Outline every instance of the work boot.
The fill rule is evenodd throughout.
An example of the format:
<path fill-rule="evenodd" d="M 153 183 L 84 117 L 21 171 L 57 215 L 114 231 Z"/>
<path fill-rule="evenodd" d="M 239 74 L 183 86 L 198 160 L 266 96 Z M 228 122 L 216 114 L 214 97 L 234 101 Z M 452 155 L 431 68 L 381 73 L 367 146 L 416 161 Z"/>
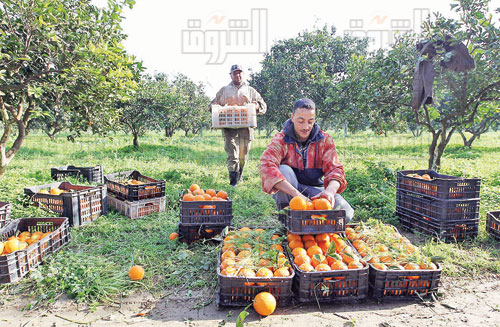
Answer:
<path fill-rule="evenodd" d="M 239 172 L 235 171 L 230 171 L 232 172 L 229 172 L 230 185 L 235 186 L 236 186 L 239 180 Z"/>

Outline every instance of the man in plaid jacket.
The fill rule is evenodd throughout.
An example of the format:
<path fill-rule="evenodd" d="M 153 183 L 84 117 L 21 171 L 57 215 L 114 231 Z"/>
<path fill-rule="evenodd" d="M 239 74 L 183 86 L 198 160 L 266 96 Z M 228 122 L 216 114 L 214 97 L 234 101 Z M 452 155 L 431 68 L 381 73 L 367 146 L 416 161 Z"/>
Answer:
<path fill-rule="evenodd" d="M 301 196 L 312 199 L 320 197 L 326 198 L 331 202 L 332 206 L 346 211 L 346 220 L 349 221 L 354 216 L 354 211 L 347 201 L 339 194 L 346 189 L 347 183 L 343 167 L 338 158 L 334 142 L 330 135 L 322 131 L 315 122 L 316 114 L 316 108 L 314 102 L 309 99 L 299 99 L 294 105 L 293 112 L 290 119 L 285 122 L 282 131 L 276 134 L 261 156 L 260 163 L 260 174 L 263 191 L 273 196 L 279 209 L 286 207 L 293 196 Z"/>

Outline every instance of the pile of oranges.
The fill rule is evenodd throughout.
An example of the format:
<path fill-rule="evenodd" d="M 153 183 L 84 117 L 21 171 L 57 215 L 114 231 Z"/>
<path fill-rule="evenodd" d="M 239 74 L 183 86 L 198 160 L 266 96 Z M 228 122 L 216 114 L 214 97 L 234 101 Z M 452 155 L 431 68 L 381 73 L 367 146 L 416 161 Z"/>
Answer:
<path fill-rule="evenodd" d="M 311 201 L 299 196 L 295 196 L 290 200 L 289 204 L 289 208 L 292 210 L 332 210 L 332 205 L 330 201 L 324 198 L 321 198 L 315 199 Z"/>
<path fill-rule="evenodd" d="M 355 228 L 347 227 L 345 232 L 348 238 L 366 262 L 372 264 L 374 268 L 381 270 L 434 270 L 438 268 L 429 258 L 422 254 L 418 247 L 411 244 L 410 240 L 403 236 L 392 226 L 384 224 L 376 220 L 370 220 L 365 224 L 361 224 Z"/>
<path fill-rule="evenodd" d="M 425 174 L 421 175 L 414 173 L 416 174 L 409 174 L 406 176 L 411 177 L 427 180 L 429 181 L 433 180 L 429 174 Z"/>
<path fill-rule="evenodd" d="M 4 255 L 20 250 L 24 250 L 29 246 L 39 241 L 45 237 L 51 234 L 51 232 L 44 233 L 39 231 L 32 233 L 26 231 L 21 233 L 17 236 L 10 236 L 6 242 L 0 242 L 0 255 Z"/>
<path fill-rule="evenodd" d="M 342 237 L 337 234 L 331 233 L 332 234 L 324 233 L 313 235 L 304 235 L 302 236 L 290 233 L 287 235 L 288 245 L 294 258 L 294 262 L 300 270 L 305 272 L 324 271 L 355 269 L 360 269 L 366 267 L 366 263 L 363 262 L 348 243 Z"/>
<path fill-rule="evenodd" d="M 227 193 L 224 191 L 216 191 L 212 189 L 202 190 L 198 184 L 192 184 L 187 191 L 187 193 L 183 195 L 182 200 L 185 201 L 227 201 L 228 197 Z"/>
<path fill-rule="evenodd" d="M 280 244 L 283 238 L 269 230 L 259 229 L 251 229 L 247 227 L 243 227 L 237 231 L 232 231 L 228 233 L 224 240 L 221 252 L 221 261 L 220 268 L 221 274 L 227 276 L 253 278 L 264 277 L 262 278 L 283 277 L 288 277 L 292 275 L 292 271 L 289 262 L 285 256 L 283 248 Z M 251 286 L 255 284 L 254 282 L 245 282 L 244 286 Z M 256 285 L 265 286 L 266 282 L 256 283 Z"/>

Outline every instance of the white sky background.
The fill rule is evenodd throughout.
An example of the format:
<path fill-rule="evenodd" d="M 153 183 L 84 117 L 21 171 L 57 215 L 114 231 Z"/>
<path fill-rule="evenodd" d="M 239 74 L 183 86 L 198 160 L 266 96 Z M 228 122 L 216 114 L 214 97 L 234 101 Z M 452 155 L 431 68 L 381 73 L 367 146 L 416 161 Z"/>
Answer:
<path fill-rule="evenodd" d="M 124 44 L 127 51 L 143 61 L 149 73 L 163 72 L 171 75 L 181 73 L 206 85 L 206 92 L 209 97 L 214 97 L 217 90 L 230 82 L 229 70 L 231 65 L 237 63 L 243 66 L 247 78 L 249 69 L 256 71 L 260 70 L 260 62 L 263 58 L 263 53 L 251 53 L 270 49 L 274 41 L 294 37 L 303 30 L 321 27 L 326 24 L 335 26 L 339 35 L 343 34 L 345 30 L 356 30 L 359 35 L 371 30 L 370 35 L 377 35 L 373 47 L 387 44 L 386 36 L 388 32 L 374 32 L 395 30 L 396 19 L 405 20 L 413 26 L 418 21 L 413 16 L 414 8 L 429 9 L 431 13 L 438 11 L 449 17 L 451 0 L 427 0 L 411 1 L 381 0 L 321 1 L 317 0 L 301 1 L 292 0 L 256 1 L 216 1 L 186 0 L 177 2 L 164 0 L 137 0 L 132 10 L 126 9 L 124 13 L 125 19 L 122 26 L 128 37 Z M 218 37 L 238 28 L 229 27 L 230 20 L 241 20 L 247 20 L 248 24 L 246 36 L 250 36 L 253 29 L 256 42 L 252 44 L 249 38 L 244 41 L 245 45 L 236 47 L 222 43 L 218 46 Z M 260 13 L 267 14 L 267 27 L 264 23 L 251 25 L 251 10 L 254 8 L 266 9 Z M 183 31 L 196 31 L 192 36 L 198 36 L 198 46 L 195 45 L 196 38 L 192 38 L 192 47 L 183 49 Z M 492 0 L 491 5 L 491 12 L 500 6 L 500 0 Z M 232 47 L 236 53 L 230 53 L 224 60 L 224 52 L 230 51 Z M 98 5 L 104 4 L 106 0 L 93 0 Z M 194 25 L 188 26 L 188 20 L 195 20 Z M 208 47 L 203 49 L 203 37 Z M 202 53 L 192 53 L 197 49 Z M 260 26 L 260 35 L 258 30 L 256 25 Z M 185 32 L 184 41 L 188 40 Z M 358 27 L 349 26 L 356 23 Z M 267 49 L 265 47 L 267 32 Z M 498 14 L 495 21 L 498 25 Z M 245 47 L 246 53 L 241 53 Z"/>

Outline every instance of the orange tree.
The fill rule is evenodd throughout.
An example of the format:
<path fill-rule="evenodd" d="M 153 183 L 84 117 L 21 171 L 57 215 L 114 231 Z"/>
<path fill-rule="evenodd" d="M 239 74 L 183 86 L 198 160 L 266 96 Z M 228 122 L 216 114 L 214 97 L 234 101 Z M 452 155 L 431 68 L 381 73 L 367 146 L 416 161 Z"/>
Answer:
<path fill-rule="evenodd" d="M 135 85 L 136 75 L 132 72 L 141 70 L 141 65 L 125 53 L 121 44 L 125 36 L 120 27 L 121 17 L 120 13 L 124 5 L 133 6 L 134 0 L 109 0 L 107 8 L 99 8 L 91 4 L 91 0 L 3 0 L 0 6 L 0 123 L 0 176 L 4 171 L 21 147 L 26 136 L 26 127 L 29 121 L 45 114 L 44 107 L 54 98 L 46 95 L 57 83 L 57 92 L 65 97 L 66 108 L 71 116 L 70 127 L 73 137 L 90 128 L 93 132 L 104 133 L 117 122 L 117 109 L 111 104 L 117 100 L 128 96 Z"/>

